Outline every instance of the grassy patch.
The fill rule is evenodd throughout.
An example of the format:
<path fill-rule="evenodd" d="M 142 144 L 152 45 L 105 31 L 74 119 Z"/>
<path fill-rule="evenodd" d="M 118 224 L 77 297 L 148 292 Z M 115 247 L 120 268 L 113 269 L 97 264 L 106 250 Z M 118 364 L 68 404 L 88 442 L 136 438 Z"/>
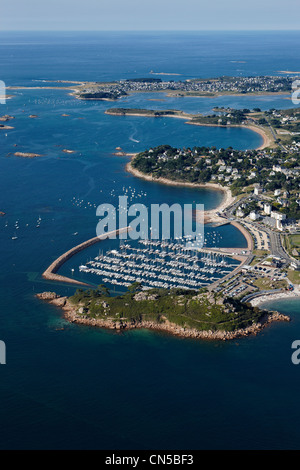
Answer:
<path fill-rule="evenodd" d="M 254 280 L 253 284 L 261 290 L 267 290 L 278 289 L 287 287 L 287 283 L 285 280 L 273 281 L 271 279 L 263 277 L 264 278 L 259 278 L 255 280 Z"/>
<path fill-rule="evenodd" d="M 286 235 L 284 238 L 284 245 L 289 254 L 297 258 L 299 258 L 299 256 L 300 255 L 296 254 L 300 252 L 300 234 L 294 234 L 290 235 Z"/>
<path fill-rule="evenodd" d="M 269 255 L 270 252 L 266 250 L 262 250 L 257 249 L 253 250 L 253 254 L 258 257 L 264 257 L 268 255 Z"/>
<path fill-rule="evenodd" d="M 288 278 L 290 281 L 291 282 L 295 284 L 300 284 L 300 271 L 296 271 L 289 269 L 288 272 Z"/>
<path fill-rule="evenodd" d="M 164 289 L 154 289 L 144 292 L 130 290 L 121 296 L 112 297 L 100 290 L 90 290 L 84 291 L 80 288 L 70 299 L 78 308 L 79 314 L 87 317 L 103 319 L 108 319 L 115 322 L 134 323 L 149 321 L 159 324 L 166 320 L 184 328 L 193 328 L 199 330 L 215 330 L 230 331 L 250 325 L 261 317 L 262 313 L 259 309 L 254 308 L 235 299 L 227 298 L 219 294 L 174 289 L 170 290 Z"/>

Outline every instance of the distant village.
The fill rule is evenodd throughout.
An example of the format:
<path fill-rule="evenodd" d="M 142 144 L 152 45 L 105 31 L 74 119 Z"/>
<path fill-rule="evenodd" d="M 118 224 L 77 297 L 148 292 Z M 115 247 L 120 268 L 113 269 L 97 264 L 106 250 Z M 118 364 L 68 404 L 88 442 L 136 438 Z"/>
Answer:
<path fill-rule="evenodd" d="M 78 89 L 75 96 L 84 99 L 110 99 L 115 100 L 129 93 L 136 92 L 170 92 L 174 95 L 194 94 L 213 95 L 220 93 L 239 93 L 243 94 L 252 93 L 277 93 L 284 92 L 289 93 L 292 89 L 292 85 L 294 78 L 278 76 L 261 76 L 257 77 L 223 77 L 207 79 L 193 79 L 181 81 L 174 81 L 172 80 L 164 81 L 159 78 L 143 78 L 124 80 L 110 83 L 100 82 L 87 83 Z"/>

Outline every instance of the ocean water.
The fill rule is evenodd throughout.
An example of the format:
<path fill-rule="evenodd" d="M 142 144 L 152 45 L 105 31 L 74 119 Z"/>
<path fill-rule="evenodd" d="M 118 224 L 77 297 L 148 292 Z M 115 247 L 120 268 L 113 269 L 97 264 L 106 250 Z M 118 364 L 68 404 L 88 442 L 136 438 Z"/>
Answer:
<path fill-rule="evenodd" d="M 62 318 L 61 311 L 37 300 L 34 293 L 50 290 L 71 296 L 75 287 L 46 282 L 40 274 L 58 256 L 73 246 L 95 235 L 97 220 L 94 207 L 104 202 L 116 204 L 120 193 L 127 188 L 134 202 L 153 203 L 196 202 L 204 204 L 206 209 L 216 207 L 222 198 L 220 192 L 165 186 L 137 179 L 124 170 L 129 157 L 112 156 L 118 145 L 128 152 L 134 152 L 164 143 L 176 146 L 211 145 L 244 149 L 258 147 L 262 137 L 246 129 L 217 129 L 186 125 L 183 120 L 166 118 L 116 117 L 103 114 L 108 107 L 117 106 L 181 109 L 190 112 L 210 112 L 214 106 L 252 107 L 271 108 L 292 106 L 288 96 L 274 97 L 167 98 L 164 94 L 134 94 L 116 103 L 77 101 L 62 90 L 12 90 L 13 98 L 0 107 L 1 114 L 10 114 L 17 118 L 9 123 L 16 129 L 0 133 L 0 209 L 7 213 L 0 221 L 1 262 L 0 267 L 0 337 L 7 345 L 7 365 L 0 367 L 0 448 L 10 448 L 189 449 L 298 448 L 300 435 L 298 425 L 299 368 L 291 363 L 291 343 L 300 337 L 299 300 L 291 300 L 267 306 L 292 315 L 292 322 L 273 325 L 257 336 L 228 343 L 187 340 L 148 331 L 117 333 L 69 324 Z M 0 78 L 9 86 L 43 86 L 42 80 L 104 80 L 150 76 L 149 71 L 180 73 L 175 79 L 224 75 L 251 75 L 274 74 L 281 70 L 299 70 L 300 64 L 293 51 L 300 41 L 300 33 L 286 33 L 29 33 L 0 33 Z M 244 247 L 245 239 L 233 226 L 218 228 L 218 239 L 223 246 Z M 75 256 L 61 271 L 65 274 L 98 252 L 99 247 Z M 15 151 L 41 153 L 43 157 L 31 160 L 14 157 Z M 61 149 L 73 149 L 75 154 L 64 154 Z M 214 230 L 208 226 L 207 237 Z"/>

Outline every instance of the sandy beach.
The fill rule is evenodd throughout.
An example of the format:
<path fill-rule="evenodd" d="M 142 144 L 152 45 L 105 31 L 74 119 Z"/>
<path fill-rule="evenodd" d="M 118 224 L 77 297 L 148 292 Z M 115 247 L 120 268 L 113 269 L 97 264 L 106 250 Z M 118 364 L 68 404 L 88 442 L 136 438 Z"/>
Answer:
<path fill-rule="evenodd" d="M 72 90 L 75 88 L 71 87 L 60 87 L 42 86 L 8 86 L 7 89 L 10 90 Z"/>
<path fill-rule="evenodd" d="M 265 148 L 271 147 L 274 143 L 274 141 L 272 137 L 267 135 L 265 131 L 264 133 L 264 130 L 256 126 L 252 125 L 243 125 L 239 127 L 243 127 L 251 130 L 259 134 L 263 139 L 263 144 L 255 150 L 261 150 Z"/>
<path fill-rule="evenodd" d="M 300 74 L 300 71 L 278 71 L 279 73 L 292 74 Z"/>
<path fill-rule="evenodd" d="M 258 306 L 258 307 L 267 302 L 271 302 L 282 299 L 300 298 L 300 286 L 294 286 L 294 291 L 281 292 L 268 295 L 262 295 L 253 299 L 250 302 L 252 306 Z"/>
<path fill-rule="evenodd" d="M 253 250 L 254 248 L 254 242 L 252 237 L 248 231 L 243 225 L 236 221 L 231 221 L 230 223 L 238 229 L 243 234 L 247 241 L 247 249 L 249 250 Z"/>
<path fill-rule="evenodd" d="M 202 183 L 204 184 L 185 182 L 173 181 L 166 178 L 154 178 L 153 176 L 144 174 L 132 166 L 131 162 L 134 158 L 135 154 L 130 161 L 126 166 L 126 170 L 130 173 L 139 178 L 146 179 L 144 180 L 175 186 L 188 187 L 195 188 L 214 189 L 218 191 L 223 191 L 224 197 L 220 205 L 213 209 L 212 210 L 204 211 L 204 219 L 205 223 L 224 223 L 225 219 L 217 214 L 222 212 L 236 200 L 232 195 L 231 190 L 216 183 Z"/>
<path fill-rule="evenodd" d="M 265 131 L 261 128 L 254 125 L 233 125 L 235 124 L 229 125 L 210 124 L 191 122 L 193 121 L 188 121 L 185 123 L 192 125 L 194 125 L 206 127 L 213 127 L 234 128 L 243 128 L 251 130 L 257 133 L 263 138 L 263 142 L 260 146 L 255 149 L 257 150 L 261 150 L 268 147 L 272 146 L 274 143 L 274 141 L 271 136 L 268 136 Z"/>

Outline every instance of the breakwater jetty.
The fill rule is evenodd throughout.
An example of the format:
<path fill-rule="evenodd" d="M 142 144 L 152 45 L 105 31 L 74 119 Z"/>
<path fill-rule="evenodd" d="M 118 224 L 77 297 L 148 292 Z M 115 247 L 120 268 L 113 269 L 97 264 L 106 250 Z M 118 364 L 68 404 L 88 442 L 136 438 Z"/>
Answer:
<path fill-rule="evenodd" d="M 80 285 L 89 286 L 89 285 L 80 281 L 64 276 L 57 274 L 58 269 L 67 261 L 73 256 L 83 250 L 107 238 L 115 236 L 128 231 L 131 227 L 127 227 L 110 232 L 104 234 L 90 239 L 74 247 L 63 254 L 58 258 L 43 272 L 42 277 L 48 280 L 69 283 Z"/>

